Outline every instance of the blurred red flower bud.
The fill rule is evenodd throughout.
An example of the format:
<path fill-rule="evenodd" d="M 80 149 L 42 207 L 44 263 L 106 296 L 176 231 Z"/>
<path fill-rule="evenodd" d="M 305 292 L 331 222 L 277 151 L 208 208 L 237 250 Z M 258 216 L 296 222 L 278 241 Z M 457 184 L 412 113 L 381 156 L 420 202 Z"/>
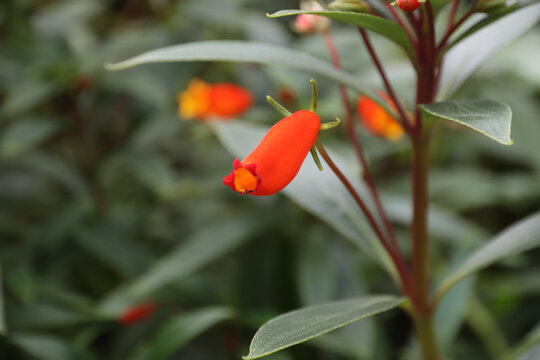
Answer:
<path fill-rule="evenodd" d="M 357 107 L 358 115 L 364 127 L 374 135 L 384 137 L 390 140 L 397 140 L 401 138 L 404 132 L 400 124 L 380 106 L 369 98 L 360 95 L 357 100 Z M 386 94 L 379 91 L 379 95 L 385 99 L 393 108 L 397 108 L 393 102 Z"/>
<path fill-rule="evenodd" d="M 282 102 L 288 103 L 289 102 L 293 101 L 296 97 L 296 95 L 294 89 L 289 86 L 283 86 L 278 89 L 277 94 L 278 99 Z"/>
<path fill-rule="evenodd" d="M 390 5 L 395 6 L 397 3 L 397 6 L 401 9 L 405 11 L 413 11 L 417 9 L 423 2 L 416 0 L 396 0 Z"/>
<path fill-rule="evenodd" d="M 242 162 L 235 158 L 233 171 L 223 179 L 224 184 L 231 187 L 235 191 L 241 194 L 248 194 L 262 196 L 271 195 L 281 190 L 294 179 L 308 153 L 316 140 L 320 125 L 320 119 L 315 113 L 305 110 L 300 110 L 276 123 L 268 132 L 256 148 Z"/>
<path fill-rule="evenodd" d="M 204 120 L 210 116 L 215 116 L 224 119 L 232 118 L 241 114 L 248 110 L 251 106 L 253 102 L 251 93 L 242 87 L 234 84 L 224 83 L 209 84 L 199 79 L 194 79 L 190 81 L 187 89 L 178 95 L 178 113 L 182 118 Z"/>
<path fill-rule="evenodd" d="M 124 325 L 133 325 L 141 321 L 157 309 L 157 304 L 150 302 L 144 302 L 131 307 L 126 310 L 119 316 L 118 321 L 119 322 Z"/>

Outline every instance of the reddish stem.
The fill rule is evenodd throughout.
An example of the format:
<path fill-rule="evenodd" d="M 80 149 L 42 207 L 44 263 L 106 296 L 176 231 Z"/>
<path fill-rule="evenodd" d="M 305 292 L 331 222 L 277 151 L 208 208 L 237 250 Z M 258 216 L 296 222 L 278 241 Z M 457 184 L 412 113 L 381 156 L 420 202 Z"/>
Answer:
<path fill-rule="evenodd" d="M 401 103 L 397 97 L 389 81 L 385 71 L 380 61 L 377 56 L 369 38 L 365 30 L 360 28 L 358 28 L 367 49 L 382 79 L 388 94 L 392 100 L 395 104 L 400 117 L 402 126 L 409 132 L 411 131 L 411 127 L 408 116 L 406 114 Z"/>
<path fill-rule="evenodd" d="M 451 36 L 468 18 L 474 14 L 474 8 L 470 10 L 459 20 L 459 21 L 449 27 L 446 31 L 444 35 L 436 49 L 436 52 L 439 53 L 444 49 L 447 44 L 448 41 Z"/>
<path fill-rule="evenodd" d="M 388 8 L 394 18 L 398 24 L 399 25 L 403 28 L 412 45 L 415 50 L 415 53 L 418 49 L 418 43 L 417 39 L 415 35 L 412 31 L 409 25 L 406 24 L 393 6 L 391 6 Z M 416 23 L 413 20 L 412 24 Z"/>
<path fill-rule="evenodd" d="M 354 125 L 354 120 L 351 109 L 351 105 L 347 94 L 346 87 L 342 85 L 339 85 L 339 89 L 346 114 L 346 125 L 348 134 L 362 168 L 363 178 L 369 190 L 376 207 L 377 211 L 383 222 L 388 236 L 396 249 L 399 249 L 396 236 L 393 228 L 384 209 L 376 188 L 375 183 L 368 166 L 360 143 L 357 136 Z M 340 69 L 342 68 L 338 53 L 330 33 L 323 33 L 324 39 L 333 64 L 336 68 Z"/>
<path fill-rule="evenodd" d="M 324 147 L 318 140 L 315 144 L 318 151 L 327 164 L 346 188 L 362 211 L 395 265 L 399 275 L 403 292 L 415 303 L 415 299 L 412 290 L 412 286 L 409 273 L 405 263 L 399 251 L 389 245 L 375 219 L 353 186 L 329 156 Z"/>

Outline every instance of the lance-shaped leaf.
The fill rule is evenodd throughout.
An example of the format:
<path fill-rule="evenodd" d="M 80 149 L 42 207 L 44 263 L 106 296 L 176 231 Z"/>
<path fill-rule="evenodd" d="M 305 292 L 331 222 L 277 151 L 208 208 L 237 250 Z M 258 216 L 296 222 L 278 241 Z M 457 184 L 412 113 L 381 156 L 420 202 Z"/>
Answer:
<path fill-rule="evenodd" d="M 324 16 L 332 19 L 375 32 L 389 39 L 404 49 L 407 54 L 411 59 L 415 59 L 414 50 L 403 28 L 394 22 L 380 17 L 369 14 L 346 11 L 323 11 L 286 10 L 282 10 L 267 16 L 272 17 L 292 16 L 302 14 L 312 14 Z"/>
<path fill-rule="evenodd" d="M 377 296 L 369 296 L 308 307 L 290 312 L 279 316 L 265 323 L 257 332 L 251 342 L 249 354 L 243 359 L 254 359 L 265 356 L 299 343 L 306 341 L 334 330 L 358 320 L 395 308 L 403 302 L 404 298 L 388 295 L 381 295 Z"/>
<path fill-rule="evenodd" d="M 461 100 L 457 101 L 448 101 L 419 105 L 419 108 L 426 114 L 439 118 L 453 121 L 471 128 L 505 145 L 511 145 L 513 142 L 510 137 L 512 112 L 509 106 L 499 102 L 488 100 Z"/>
<path fill-rule="evenodd" d="M 439 288 L 437 295 L 440 298 L 446 291 L 463 278 L 474 272 L 482 269 L 506 257 L 517 254 L 536 247 L 540 246 L 540 211 L 511 226 L 485 245 L 476 251 L 466 260 L 451 274 L 444 280 Z"/>
<path fill-rule="evenodd" d="M 445 54 L 445 60 L 443 64 L 438 95 L 436 99 L 445 99 L 450 97 L 463 83 L 470 75 L 490 58 L 496 52 L 516 39 L 535 25 L 540 20 L 540 3 L 536 3 L 532 2 L 530 6 L 522 8 L 491 23 L 486 23 L 480 24 L 483 28 L 470 28 L 475 32 L 470 34 L 465 38 L 459 38 L 457 43 Z M 470 19 L 470 23 L 475 23 L 482 15 L 476 14 Z"/>
<path fill-rule="evenodd" d="M 299 70 L 313 74 L 319 74 L 339 83 L 349 86 L 361 94 L 369 97 L 391 114 L 395 114 L 395 112 L 382 97 L 375 92 L 363 86 L 363 80 L 342 70 L 335 68 L 332 64 L 305 53 L 284 47 L 270 44 L 256 42 L 234 41 L 207 41 L 187 43 L 155 49 L 118 63 L 105 65 L 108 70 L 120 70 L 148 63 L 198 61 L 224 61 L 247 62 L 276 65 Z"/>

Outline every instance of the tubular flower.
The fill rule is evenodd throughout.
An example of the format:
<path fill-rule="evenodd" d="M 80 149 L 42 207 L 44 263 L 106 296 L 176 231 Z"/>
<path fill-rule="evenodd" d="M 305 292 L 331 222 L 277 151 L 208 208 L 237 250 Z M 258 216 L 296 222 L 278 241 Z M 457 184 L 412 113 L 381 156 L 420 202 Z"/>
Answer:
<path fill-rule="evenodd" d="M 126 310 L 119 316 L 118 321 L 119 322 L 124 325 L 133 325 L 141 321 L 157 309 L 157 305 L 151 302 L 145 302 L 136 305 Z"/>
<path fill-rule="evenodd" d="M 359 96 L 357 102 L 357 107 L 358 115 L 366 129 L 376 136 L 381 136 L 393 141 L 399 140 L 402 136 L 404 132 L 400 124 L 389 114 L 382 108 L 369 98 L 363 96 Z M 394 108 L 396 107 L 392 100 L 383 93 L 378 93 L 382 97 Z"/>
<path fill-rule="evenodd" d="M 216 116 L 222 118 L 230 118 L 241 114 L 249 109 L 253 102 L 251 94 L 244 88 L 234 84 L 224 83 L 209 84 L 199 79 L 194 79 L 190 81 L 187 89 L 178 95 L 178 112 L 180 116 L 186 119 L 195 119 L 203 120 L 209 116 Z"/>
<path fill-rule="evenodd" d="M 424 1 L 414 0 L 397 0 L 391 5 L 393 6 L 397 5 L 399 8 L 405 11 L 413 11 L 417 9 L 425 0 Z"/>
<path fill-rule="evenodd" d="M 251 154 L 241 161 L 235 159 L 232 172 L 223 179 L 224 184 L 231 187 L 235 191 L 241 194 L 248 194 L 260 196 L 271 195 L 281 190 L 291 182 L 298 172 L 307 154 L 315 143 L 320 125 L 320 119 L 315 113 L 305 110 L 300 110 L 276 123 L 268 132 Z"/>

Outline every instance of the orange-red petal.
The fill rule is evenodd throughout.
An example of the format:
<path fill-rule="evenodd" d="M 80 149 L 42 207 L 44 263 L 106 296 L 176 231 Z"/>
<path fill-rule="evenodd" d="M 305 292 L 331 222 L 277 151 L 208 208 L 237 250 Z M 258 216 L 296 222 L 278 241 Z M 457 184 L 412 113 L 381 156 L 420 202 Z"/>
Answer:
<path fill-rule="evenodd" d="M 271 195 L 281 190 L 293 180 L 316 139 L 320 125 L 320 120 L 316 114 L 310 111 L 300 110 L 281 120 L 272 127 L 254 150 L 244 159 L 240 162 L 236 159 L 234 163 L 234 170 L 224 178 L 224 184 L 230 186 L 233 190 L 243 194 L 248 194 L 262 196 Z M 256 185 L 254 189 L 254 179 L 256 179 Z"/>
<path fill-rule="evenodd" d="M 390 140 L 397 140 L 402 137 L 404 131 L 400 124 L 380 106 L 369 98 L 363 96 L 359 96 L 357 102 L 357 107 L 358 115 L 364 127 L 374 135 L 384 137 Z M 382 93 L 379 93 L 394 109 L 395 105 L 389 97 Z"/>

